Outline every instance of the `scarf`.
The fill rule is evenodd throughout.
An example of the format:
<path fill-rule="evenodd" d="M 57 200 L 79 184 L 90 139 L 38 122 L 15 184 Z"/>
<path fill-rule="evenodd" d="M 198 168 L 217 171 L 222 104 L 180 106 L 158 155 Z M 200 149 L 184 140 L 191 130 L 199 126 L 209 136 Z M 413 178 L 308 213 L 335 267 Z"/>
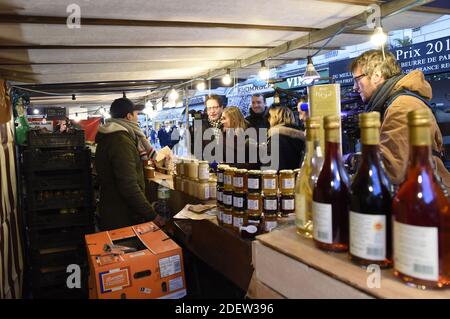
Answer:
<path fill-rule="evenodd" d="M 111 122 L 117 124 L 125 128 L 131 136 L 136 143 L 139 154 L 142 160 L 152 160 L 156 159 L 157 152 L 151 145 L 145 136 L 142 130 L 137 123 L 125 119 L 117 118 L 112 118 L 106 121 L 109 123 Z"/>
<path fill-rule="evenodd" d="M 392 90 L 399 80 L 406 76 L 403 74 L 399 74 L 385 81 L 374 93 L 370 99 L 366 107 L 365 112 L 369 112 L 376 111 L 380 113 L 382 120 L 385 112 L 385 104 L 388 100 L 391 95 Z"/>
<path fill-rule="evenodd" d="M 220 117 L 218 120 L 211 120 L 208 118 L 209 125 L 213 128 L 214 132 L 214 134 L 216 141 L 219 141 L 220 137 L 221 139 L 222 131 L 222 125 Z"/>

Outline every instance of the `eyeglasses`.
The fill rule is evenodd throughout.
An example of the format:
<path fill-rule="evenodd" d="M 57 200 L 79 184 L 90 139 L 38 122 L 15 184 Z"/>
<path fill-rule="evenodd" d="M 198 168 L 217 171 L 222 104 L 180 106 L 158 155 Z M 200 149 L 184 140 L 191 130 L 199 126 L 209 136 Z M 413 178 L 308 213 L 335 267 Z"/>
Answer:
<path fill-rule="evenodd" d="M 366 74 L 363 74 L 359 75 L 355 77 L 353 77 L 353 81 L 359 83 L 359 81 L 362 77 L 366 76 Z"/>
<path fill-rule="evenodd" d="M 220 109 L 220 106 L 215 106 L 211 107 L 207 107 L 207 109 L 206 107 L 207 111 L 218 110 Z"/>

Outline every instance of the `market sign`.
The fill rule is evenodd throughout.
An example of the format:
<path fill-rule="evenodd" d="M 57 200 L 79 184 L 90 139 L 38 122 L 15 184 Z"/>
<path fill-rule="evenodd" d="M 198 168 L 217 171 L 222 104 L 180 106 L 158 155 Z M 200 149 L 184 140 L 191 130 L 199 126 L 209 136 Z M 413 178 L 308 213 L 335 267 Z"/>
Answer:
<path fill-rule="evenodd" d="M 403 72 L 408 73 L 413 70 L 417 69 L 421 70 L 424 74 L 430 74 L 446 72 L 450 71 L 450 37 L 446 37 L 437 39 L 399 48 L 394 48 L 390 50 L 395 56 L 403 71 Z M 348 59 L 330 63 L 329 66 L 330 78 L 343 86 L 349 85 L 353 85 L 352 75 L 349 69 L 350 64 L 353 59 Z"/>
<path fill-rule="evenodd" d="M 64 107 L 48 107 L 45 109 L 46 113 L 46 118 L 50 120 L 62 120 L 66 118 L 66 108 Z"/>
<path fill-rule="evenodd" d="M 277 88 L 286 89 L 290 89 L 295 88 L 304 87 L 308 86 L 303 82 L 303 77 L 301 76 L 293 76 L 295 77 L 290 77 L 286 79 L 287 80 L 279 83 L 275 83 Z M 328 74 L 327 69 L 322 69 L 324 70 L 319 70 L 318 72 L 321 78 L 327 78 Z M 318 80 L 320 81 L 316 81 L 316 84 L 318 84 L 326 82 L 327 81 Z M 304 71 L 302 68 L 302 75 Z"/>

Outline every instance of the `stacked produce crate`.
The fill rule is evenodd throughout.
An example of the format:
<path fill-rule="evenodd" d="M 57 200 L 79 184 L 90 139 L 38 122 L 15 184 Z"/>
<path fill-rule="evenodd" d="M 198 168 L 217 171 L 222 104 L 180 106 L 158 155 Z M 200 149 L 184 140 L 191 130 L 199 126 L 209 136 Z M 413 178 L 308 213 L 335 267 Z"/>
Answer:
<path fill-rule="evenodd" d="M 25 189 L 24 218 L 25 223 L 28 281 L 33 298 L 82 298 L 87 296 L 87 272 L 84 242 L 84 235 L 95 231 L 94 222 L 94 207 L 91 170 L 90 150 L 85 147 L 84 140 L 84 132 L 76 130 L 71 133 L 40 133 L 36 131 L 30 131 L 28 139 L 28 146 L 23 150 L 22 165 Z M 71 274 L 75 274 L 69 280 L 69 285 L 75 288 L 68 288 L 67 279 Z M 77 288 L 79 282 L 82 288 Z"/>

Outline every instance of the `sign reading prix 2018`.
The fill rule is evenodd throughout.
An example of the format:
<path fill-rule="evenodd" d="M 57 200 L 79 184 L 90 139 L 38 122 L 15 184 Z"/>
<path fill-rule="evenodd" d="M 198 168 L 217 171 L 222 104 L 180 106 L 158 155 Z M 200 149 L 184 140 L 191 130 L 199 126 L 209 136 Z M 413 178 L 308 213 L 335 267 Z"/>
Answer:
<path fill-rule="evenodd" d="M 399 48 L 394 48 L 390 50 L 394 55 L 398 61 L 403 71 L 407 73 L 415 69 L 419 69 L 425 74 L 441 73 L 450 71 L 450 36 L 416 44 Z M 353 85 L 352 75 L 348 68 L 352 60 L 353 59 L 348 59 L 335 62 L 329 64 L 329 71 L 330 77 L 334 79 L 335 83 L 338 83 L 344 86 L 347 85 Z"/>

